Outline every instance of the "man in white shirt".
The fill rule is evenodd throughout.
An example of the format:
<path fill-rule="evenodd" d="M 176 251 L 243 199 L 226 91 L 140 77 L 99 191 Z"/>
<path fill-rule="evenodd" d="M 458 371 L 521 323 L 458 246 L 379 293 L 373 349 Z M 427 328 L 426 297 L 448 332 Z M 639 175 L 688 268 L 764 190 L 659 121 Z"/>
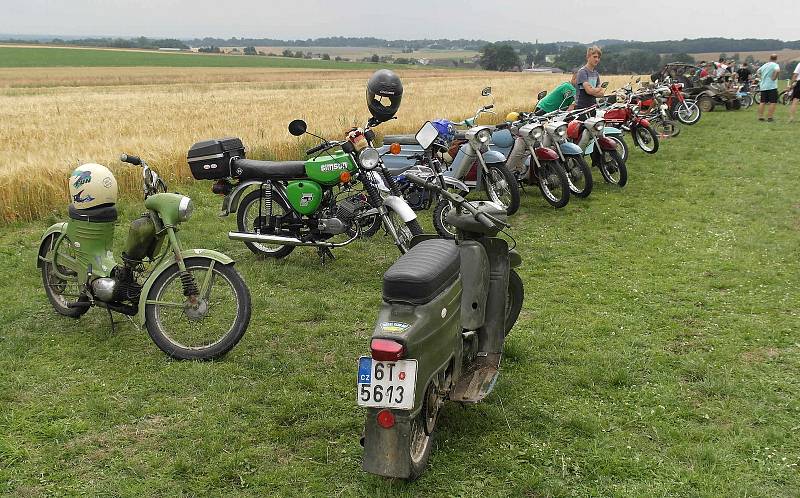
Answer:
<path fill-rule="evenodd" d="M 716 65 L 715 73 L 714 75 L 718 78 L 724 75 L 728 67 L 728 66 L 725 62 L 724 58 L 720 57 L 719 61 Z"/>
<path fill-rule="evenodd" d="M 794 122 L 796 113 L 798 100 L 800 100 L 800 83 L 797 81 L 800 80 L 800 63 L 798 63 L 791 77 L 791 81 L 794 86 L 791 97 L 792 99 L 790 110 L 789 123 Z"/>

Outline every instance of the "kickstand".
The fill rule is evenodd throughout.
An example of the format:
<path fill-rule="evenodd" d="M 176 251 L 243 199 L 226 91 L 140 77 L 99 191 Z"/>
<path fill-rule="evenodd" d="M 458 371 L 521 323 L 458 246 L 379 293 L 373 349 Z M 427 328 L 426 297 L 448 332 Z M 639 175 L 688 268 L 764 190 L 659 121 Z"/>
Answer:
<path fill-rule="evenodd" d="M 107 312 L 108 312 L 109 318 L 111 325 L 111 330 L 112 334 L 115 334 L 115 323 L 113 318 L 112 311 L 108 308 L 106 308 Z"/>
<path fill-rule="evenodd" d="M 334 255 L 328 247 L 318 247 L 318 252 L 322 266 L 326 263 L 326 260 L 329 259 L 332 261 L 336 259 Z"/>

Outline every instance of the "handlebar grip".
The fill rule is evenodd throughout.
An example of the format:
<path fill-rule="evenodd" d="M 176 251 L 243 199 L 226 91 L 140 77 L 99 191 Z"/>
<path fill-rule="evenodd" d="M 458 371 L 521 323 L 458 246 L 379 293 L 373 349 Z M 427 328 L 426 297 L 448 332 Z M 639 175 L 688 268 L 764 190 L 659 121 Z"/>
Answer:
<path fill-rule="evenodd" d="M 510 123 L 506 122 L 502 122 L 497 124 L 496 123 L 495 128 L 498 130 L 502 130 L 508 128 L 510 125 Z"/>
<path fill-rule="evenodd" d="M 476 220 L 488 228 L 492 229 L 496 227 L 494 223 L 483 213 L 481 212 L 477 212 L 474 216 Z"/>
<path fill-rule="evenodd" d="M 424 187 L 431 184 L 421 178 L 417 176 L 412 174 L 407 174 L 409 175 L 404 175 L 405 177 L 409 182 L 419 186 Z"/>
<path fill-rule="evenodd" d="M 141 160 L 138 156 L 128 155 L 124 153 L 120 155 L 120 161 L 134 165 L 140 166 L 142 161 Z"/>
<path fill-rule="evenodd" d="M 315 147 L 308 149 L 306 152 L 307 155 L 311 155 L 323 150 L 327 149 L 330 145 L 327 141 Z"/>
<path fill-rule="evenodd" d="M 493 109 L 495 105 L 491 104 L 489 105 L 484 106 L 485 111 L 486 110 Z"/>

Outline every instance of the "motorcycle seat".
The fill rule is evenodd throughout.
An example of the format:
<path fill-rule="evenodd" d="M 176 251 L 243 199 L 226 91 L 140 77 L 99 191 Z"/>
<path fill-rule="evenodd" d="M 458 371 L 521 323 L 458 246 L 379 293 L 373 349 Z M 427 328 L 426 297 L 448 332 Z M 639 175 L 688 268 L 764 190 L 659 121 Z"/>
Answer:
<path fill-rule="evenodd" d="M 459 275 L 460 265 L 459 249 L 453 240 L 439 239 L 430 239 L 419 243 L 398 259 L 386 272 L 383 279 L 383 299 L 390 303 L 396 302 L 414 305 L 421 305 L 430 302 L 443 291 L 455 282 Z"/>
<path fill-rule="evenodd" d="M 401 145 L 413 145 L 420 146 L 416 139 L 415 135 L 386 135 L 383 139 L 383 145 L 390 145 L 393 143 L 398 143 Z"/>
<path fill-rule="evenodd" d="M 85 209 L 77 209 L 70 203 L 68 210 L 69 218 L 74 220 L 90 222 L 112 222 L 117 220 L 118 214 L 115 205 L 103 205 Z"/>
<path fill-rule="evenodd" d="M 272 180 L 284 180 L 301 179 L 306 178 L 305 165 L 305 161 L 266 161 L 247 159 L 237 159 L 232 162 L 231 168 L 231 172 L 233 176 L 242 180 L 257 179 Z"/>

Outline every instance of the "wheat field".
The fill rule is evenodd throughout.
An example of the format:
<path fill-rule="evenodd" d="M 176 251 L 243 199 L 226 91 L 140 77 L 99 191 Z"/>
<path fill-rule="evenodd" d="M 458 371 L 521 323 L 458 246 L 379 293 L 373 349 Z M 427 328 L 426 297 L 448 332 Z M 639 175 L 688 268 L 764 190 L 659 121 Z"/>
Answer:
<path fill-rule="evenodd" d="M 86 162 L 99 162 L 110 167 L 120 182 L 122 195 L 129 197 L 140 194 L 140 181 L 135 168 L 117 161 L 121 152 L 140 155 L 172 184 L 192 179 L 185 158 L 190 144 L 205 139 L 231 135 L 240 137 L 249 149 L 248 156 L 259 159 L 300 159 L 302 148 L 313 144 L 310 137 L 296 138 L 287 133 L 287 123 L 296 118 L 306 119 L 310 131 L 333 140 L 353 125 L 363 125 L 368 117 L 364 99 L 365 83 L 371 71 L 305 70 L 232 68 L 29 68 L 23 69 L 0 69 L 0 218 L 4 223 L 35 219 L 63 211 L 68 201 L 67 178 L 73 167 Z M 406 89 L 398 118 L 375 129 L 378 134 L 415 132 L 425 120 L 440 117 L 459 119 L 472 115 L 477 107 L 491 102 L 479 95 L 483 86 L 492 86 L 496 110 L 501 117 L 511 110 L 532 109 L 538 91 L 552 88 L 565 79 L 564 75 L 409 69 L 400 73 Z M 608 77 L 612 89 L 628 81 L 629 76 Z"/>

